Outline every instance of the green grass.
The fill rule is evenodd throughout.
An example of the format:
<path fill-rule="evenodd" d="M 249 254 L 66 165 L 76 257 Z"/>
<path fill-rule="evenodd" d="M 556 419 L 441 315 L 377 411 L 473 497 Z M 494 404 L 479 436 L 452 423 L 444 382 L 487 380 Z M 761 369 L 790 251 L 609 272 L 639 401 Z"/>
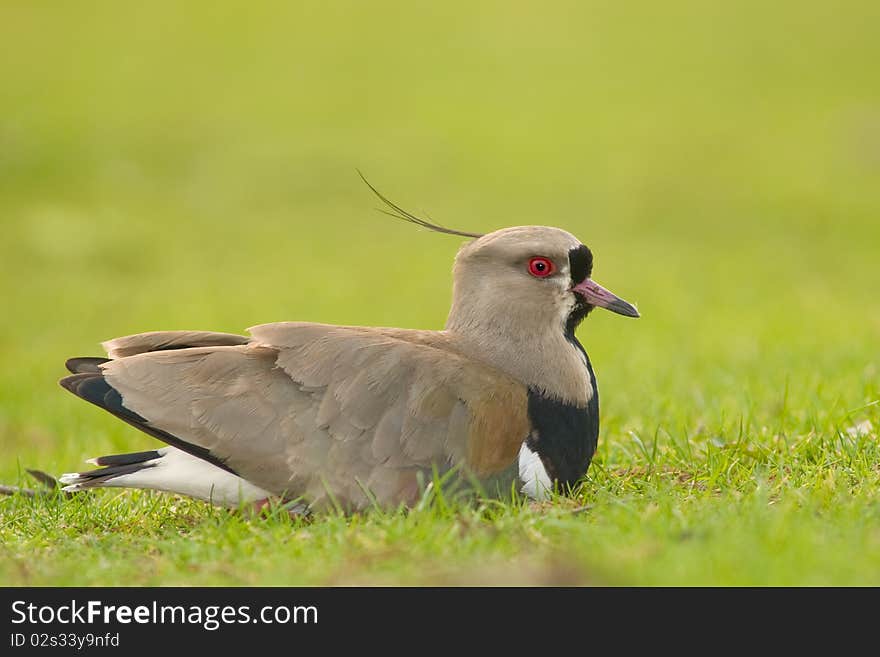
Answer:
<path fill-rule="evenodd" d="M 880 584 L 880 294 L 880 97 L 876 2 L 707 3 L 677 0 L 665 3 L 561 3 L 530 8 L 521 3 L 284 3 L 262 5 L 6 2 L 0 15 L 0 483 L 27 485 L 26 466 L 58 473 L 81 468 L 85 457 L 155 447 L 154 441 L 67 394 L 56 385 L 68 356 L 98 355 L 102 339 L 145 330 L 187 328 L 239 331 L 254 324 L 285 319 L 433 328 L 442 327 L 449 301 L 450 265 L 459 240 L 426 233 L 379 215 L 355 168 L 404 206 L 466 231 L 530 223 L 557 225 L 575 233 L 596 252 L 595 279 L 640 306 L 638 322 L 596 312 L 578 333 L 597 369 L 603 407 L 599 454 L 576 498 L 535 507 L 512 503 L 453 508 L 435 503 L 416 511 L 294 523 L 281 516 L 253 520 L 166 495 L 109 491 L 67 499 L 0 498 L 0 583 L 12 585 L 139 584 Z"/>

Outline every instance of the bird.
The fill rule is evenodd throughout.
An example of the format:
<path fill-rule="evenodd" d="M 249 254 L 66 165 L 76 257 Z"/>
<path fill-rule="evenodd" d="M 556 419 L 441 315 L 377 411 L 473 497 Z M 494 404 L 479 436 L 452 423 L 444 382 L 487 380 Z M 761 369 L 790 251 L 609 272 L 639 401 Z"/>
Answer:
<path fill-rule="evenodd" d="M 106 357 L 70 358 L 60 386 L 164 443 L 158 449 L 89 459 L 98 469 L 61 475 L 60 481 L 67 493 L 102 487 L 151 489 L 184 495 L 229 508 L 263 508 L 276 499 L 307 513 L 336 509 L 351 513 L 377 506 L 384 509 L 413 507 L 433 483 L 448 480 L 485 495 L 505 495 L 512 491 L 534 500 L 546 500 L 555 491 L 571 491 L 586 474 L 597 447 L 599 432 L 599 393 L 592 363 L 574 331 L 593 309 L 602 308 L 627 317 L 640 317 L 637 308 L 592 280 L 593 252 L 572 234 L 557 227 L 533 225 L 508 227 L 484 234 L 456 230 L 419 218 L 386 198 L 363 178 L 385 205 L 384 212 L 432 231 L 467 238 L 454 257 L 451 307 L 443 330 L 347 326 L 290 321 L 253 326 L 246 335 L 201 331 L 154 331 L 104 341 Z"/>

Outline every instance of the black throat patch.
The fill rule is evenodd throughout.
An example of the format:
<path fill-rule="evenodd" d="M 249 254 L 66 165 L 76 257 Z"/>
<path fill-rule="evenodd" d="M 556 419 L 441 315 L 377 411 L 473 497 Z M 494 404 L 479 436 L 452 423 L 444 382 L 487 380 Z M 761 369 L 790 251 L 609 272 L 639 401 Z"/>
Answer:
<path fill-rule="evenodd" d="M 579 407 L 544 395 L 542 391 L 530 387 L 528 393 L 528 413 L 531 425 L 531 432 L 526 442 L 529 449 L 538 454 L 548 475 L 563 491 L 574 486 L 586 473 L 597 447 L 599 430 L 599 397 L 595 375 L 588 356 L 575 335 L 576 328 L 593 308 L 579 296 L 566 322 L 564 329 L 565 338 L 583 358 L 586 376 L 592 389 L 592 396 L 585 407 Z M 582 245 L 569 251 L 569 257 L 572 285 L 577 285 L 592 274 L 593 254 L 586 246 Z"/>

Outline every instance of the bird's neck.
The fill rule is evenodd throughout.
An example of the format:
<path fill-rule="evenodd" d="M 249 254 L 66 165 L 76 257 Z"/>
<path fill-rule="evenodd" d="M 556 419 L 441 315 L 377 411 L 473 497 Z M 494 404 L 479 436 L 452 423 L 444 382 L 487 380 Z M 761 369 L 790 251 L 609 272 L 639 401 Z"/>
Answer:
<path fill-rule="evenodd" d="M 528 390 L 528 411 L 531 427 L 520 454 L 520 476 L 528 478 L 530 470 L 534 465 L 530 459 L 536 456 L 550 482 L 561 487 L 574 487 L 586 472 L 597 446 L 599 427 L 598 391 L 589 358 L 574 334 L 579 319 L 563 322 L 554 330 L 546 330 L 537 334 L 511 333 L 498 326 L 482 326 L 474 328 L 452 324 L 446 331 L 458 347 L 474 358 L 487 362 L 525 384 Z"/>
<path fill-rule="evenodd" d="M 451 320 L 447 325 L 446 331 L 462 351 L 471 357 L 496 367 L 543 396 L 582 408 L 588 404 L 594 393 L 594 388 L 585 352 L 573 333 L 561 325 L 555 329 L 531 332 L 511 331 L 509 325 L 490 322 L 482 323 L 478 326 L 458 325 Z"/>

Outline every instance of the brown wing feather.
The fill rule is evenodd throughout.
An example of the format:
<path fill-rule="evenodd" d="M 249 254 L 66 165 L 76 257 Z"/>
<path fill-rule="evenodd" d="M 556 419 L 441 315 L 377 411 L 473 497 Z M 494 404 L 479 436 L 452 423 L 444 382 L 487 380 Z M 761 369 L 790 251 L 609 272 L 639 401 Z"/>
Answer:
<path fill-rule="evenodd" d="M 489 476 L 508 466 L 514 459 L 528 430 L 527 395 L 524 387 L 496 369 L 456 353 L 454 340 L 444 333 L 398 329 L 378 329 L 289 322 L 258 326 L 250 329 L 255 342 L 279 348 L 278 364 L 294 379 L 332 387 L 338 414 L 350 420 L 353 409 L 373 419 L 376 414 L 394 409 L 394 415 L 385 422 L 400 421 L 403 425 L 393 428 L 399 435 L 399 446 L 414 464 L 424 466 L 446 457 L 465 464 L 478 476 Z M 375 431 L 373 440 L 382 439 L 382 431 Z M 362 385 L 344 385 L 358 379 Z"/>
<path fill-rule="evenodd" d="M 210 451 L 246 479 L 277 494 L 302 495 L 316 506 L 338 503 L 347 508 L 364 508 L 374 496 L 384 507 L 415 501 L 419 477 L 459 465 L 480 478 L 488 478 L 512 466 L 528 429 L 526 389 L 500 372 L 457 353 L 453 342 L 443 333 L 286 323 L 255 327 L 250 344 L 149 351 L 105 363 L 101 368 L 108 382 L 121 393 L 124 405 L 163 430 Z"/>
<path fill-rule="evenodd" d="M 126 336 L 106 341 L 102 345 L 110 358 L 121 358 L 147 352 L 196 347 L 242 345 L 247 343 L 249 338 L 234 334 L 200 331 L 157 331 Z"/>

